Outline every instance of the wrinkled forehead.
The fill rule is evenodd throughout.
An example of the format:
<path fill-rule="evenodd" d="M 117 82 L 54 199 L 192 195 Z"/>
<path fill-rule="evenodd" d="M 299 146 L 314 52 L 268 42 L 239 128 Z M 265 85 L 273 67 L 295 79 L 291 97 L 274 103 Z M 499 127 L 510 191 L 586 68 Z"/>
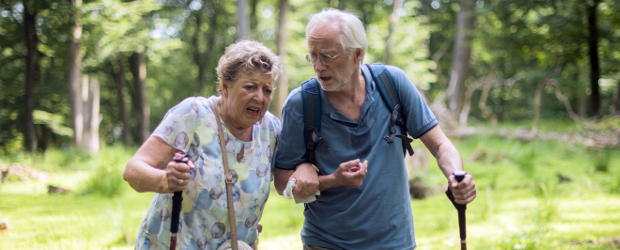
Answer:
<path fill-rule="evenodd" d="M 270 86 L 272 86 L 274 81 L 274 74 L 270 72 L 266 73 L 264 73 L 257 69 L 254 69 L 246 71 L 246 70 L 241 71 L 241 75 L 240 76 L 235 83 L 241 82 L 241 81 L 245 82 L 249 82 L 258 84 L 262 84 Z"/>
<path fill-rule="evenodd" d="M 331 23 L 317 24 L 308 34 L 306 40 L 306 44 L 309 51 L 319 50 L 320 53 L 324 50 L 337 50 L 343 47 L 340 37 L 340 27 L 336 24 Z"/>
<path fill-rule="evenodd" d="M 338 46 L 342 47 L 342 42 L 340 38 L 340 27 L 337 23 L 321 22 L 314 26 L 308 33 L 306 37 L 306 45 L 309 51 L 312 47 L 316 47 L 318 45 L 330 47 L 333 46 Z"/>

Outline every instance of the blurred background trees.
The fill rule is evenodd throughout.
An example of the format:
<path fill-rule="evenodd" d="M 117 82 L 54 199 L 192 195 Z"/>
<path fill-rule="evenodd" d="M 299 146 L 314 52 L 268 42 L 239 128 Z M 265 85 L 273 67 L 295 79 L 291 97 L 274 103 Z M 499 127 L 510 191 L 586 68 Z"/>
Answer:
<path fill-rule="evenodd" d="M 144 141 L 170 107 L 188 96 L 216 94 L 215 66 L 225 47 L 238 39 L 254 39 L 262 42 L 283 58 L 285 70 L 278 83 L 278 91 L 273 100 L 272 110 L 277 116 L 287 93 L 314 75 L 312 68 L 305 60 L 304 29 L 310 15 L 329 7 L 349 10 L 359 16 L 366 28 L 371 43 L 365 62 L 383 62 L 401 67 L 431 103 L 440 105 L 459 127 L 518 122 L 528 124 L 539 119 L 552 119 L 597 122 L 617 116 L 620 109 L 620 15 L 620 0 L 560 1 L 452 0 L 204 0 L 0 0 L 0 148 L 5 154 L 19 150 L 44 151 L 50 147 L 65 147 L 73 145 L 90 152 L 97 152 L 100 143 L 138 145 Z"/>

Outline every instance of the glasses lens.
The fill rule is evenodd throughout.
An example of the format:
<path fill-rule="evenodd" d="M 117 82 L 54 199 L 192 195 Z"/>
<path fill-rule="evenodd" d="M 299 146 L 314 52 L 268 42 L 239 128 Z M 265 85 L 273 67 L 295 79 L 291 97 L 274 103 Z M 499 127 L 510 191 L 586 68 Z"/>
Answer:
<path fill-rule="evenodd" d="M 327 66 L 328 65 L 332 62 L 333 58 L 328 55 L 321 55 L 320 60 L 321 58 L 322 63 Z"/>
<path fill-rule="evenodd" d="M 317 64 L 316 63 L 317 58 L 310 55 L 306 55 L 305 58 L 307 62 L 313 65 Z"/>

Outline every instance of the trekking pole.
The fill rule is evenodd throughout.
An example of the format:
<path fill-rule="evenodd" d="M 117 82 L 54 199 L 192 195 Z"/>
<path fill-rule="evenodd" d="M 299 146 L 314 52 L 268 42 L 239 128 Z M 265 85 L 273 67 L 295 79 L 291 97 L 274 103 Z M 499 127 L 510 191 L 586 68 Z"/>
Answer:
<path fill-rule="evenodd" d="M 175 250 L 176 246 L 177 236 L 179 225 L 179 220 L 181 207 L 183 198 L 182 195 L 183 191 L 174 192 L 173 199 L 172 197 L 173 202 L 172 209 L 171 223 L 171 227 L 170 231 L 171 233 L 170 246 L 169 250 Z M 175 154 L 175 162 L 180 163 L 188 163 L 189 157 L 185 155 L 182 159 L 178 159 Z"/>
<path fill-rule="evenodd" d="M 465 213 L 467 205 L 463 204 L 457 204 L 449 186 L 446 194 L 457 210 L 458 212 L 459 229 L 461 250 L 466 250 L 466 219 Z M 461 182 L 467 173 L 466 171 L 455 171 L 453 174 L 457 182 Z"/>

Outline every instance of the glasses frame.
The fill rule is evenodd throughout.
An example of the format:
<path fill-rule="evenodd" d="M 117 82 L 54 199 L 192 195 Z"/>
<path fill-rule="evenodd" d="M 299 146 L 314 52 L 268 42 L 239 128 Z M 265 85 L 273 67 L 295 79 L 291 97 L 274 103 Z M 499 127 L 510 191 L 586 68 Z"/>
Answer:
<path fill-rule="evenodd" d="M 325 66 L 326 66 L 330 65 L 333 61 L 334 60 L 344 52 L 341 52 L 334 56 L 331 56 L 327 54 L 320 54 L 320 56 L 315 58 L 317 58 L 318 59 L 314 59 L 314 64 L 312 61 L 312 56 L 308 54 L 305 55 L 305 58 L 307 62 L 314 66 L 319 59 Z M 328 61 L 326 64 L 326 60 Z"/>

